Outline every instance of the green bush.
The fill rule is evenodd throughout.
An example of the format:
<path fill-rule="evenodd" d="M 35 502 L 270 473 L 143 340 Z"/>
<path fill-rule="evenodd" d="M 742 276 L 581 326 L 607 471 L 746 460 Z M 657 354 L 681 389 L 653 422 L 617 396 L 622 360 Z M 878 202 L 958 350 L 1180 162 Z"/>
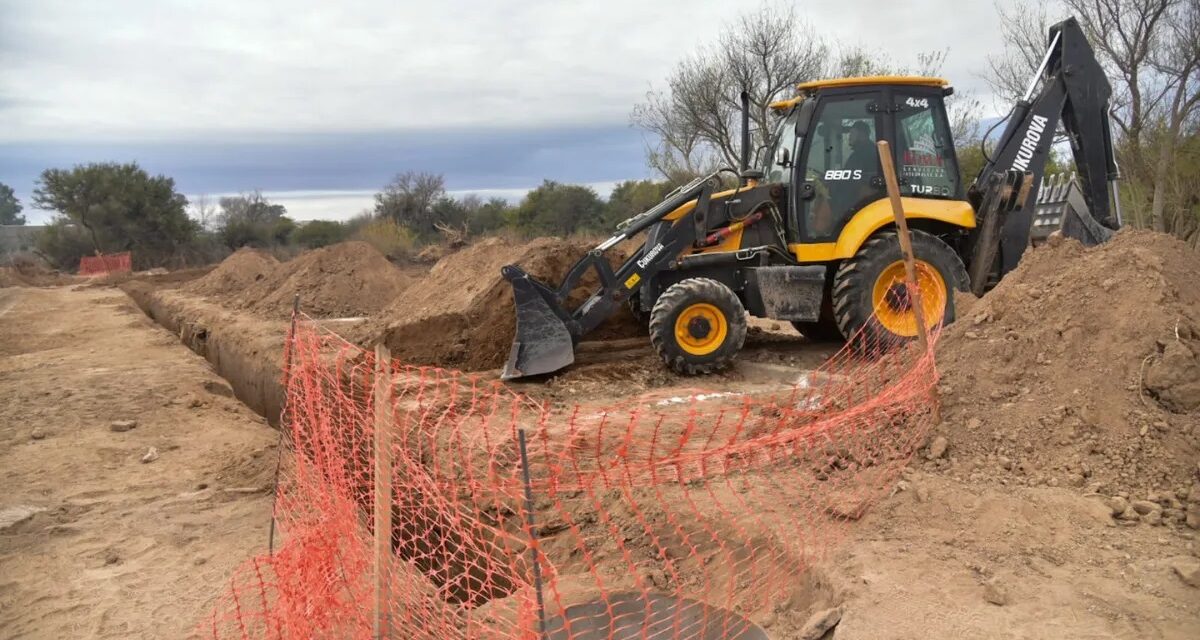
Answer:
<path fill-rule="evenodd" d="M 292 241 L 307 248 L 314 249 L 337 243 L 346 239 L 349 234 L 349 228 L 344 224 L 335 221 L 321 220 L 313 220 L 303 224 L 294 231 L 291 236 Z"/>
<path fill-rule="evenodd" d="M 414 254 L 414 249 L 416 242 L 413 232 L 390 218 L 378 218 L 361 227 L 354 235 L 354 239 L 364 241 L 370 244 L 391 260 L 411 259 Z"/>
<path fill-rule="evenodd" d="M 95 251 L 89 234 L 83 229 L 65 219 L 60 218 L 51 222 L 38 236 L 36 244 L 39 252 L 45 256 L 57 268 L 63 271 L 72 272 L 77 271 L 81 256 L 94 255 Z"/>
<path fill-rule="evenodd" d="M 175 191 L 174 180 L 165 176 L 151 176 L 135 163 L 121 164 L 108 162 L 79 165 L 69 169 L 46 169 L 38 178 L 32 201 L 38 208 L 57 212 L 56 223 L 73 223 L 79 231 L 66 231 L 63 225 L 47 240 L 47 246 L 60 253 L 55 259 L 77 264 L 80 256 L 96 252 L 115 253 L 128 250 L 132 252 L 135 270 L 164 264 L 191 242 L 199 231 L 199 224 L 186 215 L 186 197 Z M 84 249 L 70 256 L 60 252 L 76 246 Z M 87 239 L 86 244 L 78 242 L 80 236 Z"/>

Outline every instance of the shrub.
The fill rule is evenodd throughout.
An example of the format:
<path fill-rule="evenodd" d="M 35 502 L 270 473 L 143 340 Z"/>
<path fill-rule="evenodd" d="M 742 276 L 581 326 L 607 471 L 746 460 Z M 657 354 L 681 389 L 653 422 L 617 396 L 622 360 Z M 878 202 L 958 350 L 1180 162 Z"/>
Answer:
<path fill-rule="evenodd" d="M 292 241 L 310 249 L 318 248 L 341 242 L 350 234 L 347 226 L 336 221 L 320 220 L 314 220 L 305 223 L 293 232 L 291 237 Z"/>
<path fill-rule="evenodd" d="M 369 243 L 391 260 L 405 260 L 410 259 L 414 256 L 415 238 L 411 231 L 390 218 L 378 218 L 361 227 L 355 234 L 354 238 Z"/>
<path fill-rule="evenodd" d="M 63 271 L 72 272 L 77 271 L 81 256 L 93 255 L 95 251 L 90 235 L 82 228 L 61 217 L 47 225 L 37 237 L 37 248 L 57 268 Z"/>

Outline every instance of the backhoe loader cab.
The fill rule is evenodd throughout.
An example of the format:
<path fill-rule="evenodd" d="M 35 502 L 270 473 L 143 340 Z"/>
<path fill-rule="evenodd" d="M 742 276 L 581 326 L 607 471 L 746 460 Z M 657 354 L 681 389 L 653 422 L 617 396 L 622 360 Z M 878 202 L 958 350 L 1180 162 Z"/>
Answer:
<path fill-rule="evenodd" d="M 860 348 L 874 352 L 917 336 L 917 313 L 905 283 L 905 270 L 875 143 L 889 141 L 915 254 L 922 315 L 929 326 L 954 321 L 954 290 L 981 291 L 1015 265 L 1028 242 L 1037 194 L 1054 131 L 1060 120 L 1070 136 L 1087 210 L 1071 228 L 1085 229 L 1090 242 L 1103 241 L 1120 222 L 1110 211 L 1107 184 L 1117 177 L 1106 115 L 1111 89 L 1074 19 L 1051 28 L 1049 49 L 1025 99 L 1015 104 L 1006 128 L 980 175 L 967 185 L 959 169 L 943 99 L 952 92 L 945 79 L 895 76 L 834 79 L 800 84 L 795 98 L 771 104 L 783 116 L 759 169 L 749 169 L 748 96 L 743 92 L 742 169 L 737 187 L 716 193 L 718 174 L 702 177 L 676 189 L 660 204 L 618 225 L 618 230 L 575 265 L 557 288 L 534 279 L 514 264 L 501 271 L 513 286 L 518 330 L 502 377 L 507 379 L 552 372 L 573 363 L 575 343 L 626 304 L 645 323 L 656 351 L 673 370 L 694 375 L 726 367 L 742 346 L 747 330 L 747 314 L 790 322 L 810 339 L 853 337 Z M 588 271 L 597 275 L 601 286 L 579 308 L 567 308 L 566 299 Z M 602 255 L 621 241 L 642 237 L 640 249 L 615 270 Z"/>
<path fill-rule="evenodd" d="M 943 99 L 950 91 L 945 79 L 915 77 L 867 77 L 800 84 L 801 97 L 770 105 L 784 114 L 763 170 L 764 181 L 781 185 L 794 195 L 788 203 L 788 238 L 799 262 L 827 262 L 837 247 L 824 246 L 838 241 L 848 222 L 865 207 L 887 196 L 875 143 L 887 139 L 892 145 L 902 195 L 945 202 L 964 201 L 964 189 L 958 170 Z M 952 227 L 971 228 L 974 223 L 961 216 L 942 220 Z"/>

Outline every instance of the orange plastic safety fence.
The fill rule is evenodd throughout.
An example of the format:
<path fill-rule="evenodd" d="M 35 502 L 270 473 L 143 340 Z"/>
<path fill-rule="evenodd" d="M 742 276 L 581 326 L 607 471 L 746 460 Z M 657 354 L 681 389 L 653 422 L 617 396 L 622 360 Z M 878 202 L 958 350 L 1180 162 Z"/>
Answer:
<path fill-rule="evenodd" d="M 303 317 L 292 339 L 284 421 L 289 452 L 278 493 L 277 510 L 282 539 L 274 554 L 253 559 L 238 572 L 200 635 L 218 638 L 370 638 L 380 616 L 388 638 L 551 638 L 556 640 L 606 638 L 766 638 L 754 624 L 775 607 L 802 597 L 800 574 L 828 554 L 869 505 L 890 488 L 928 432 L 934 411 L 933 388 L 937 378 L 931 349 L 923 352 L 912 343 L 878 345 L 862 334 L 823 366 L 783 388 L 683 397 L 652 393 L 607 404 L 554 405 L 533 400 L 493 380 L 440 369 L 385 362 L 386 379 L 376 381 L 374 358 Z M 372 540 L 377 435 L 387 435 L 392 469 L 390 548 L 377 578 Z M 390 393 L 391 415 L 386 434 L 375 434 L 377 383 Z M 532 510 L 526 508 L 520 436 L 526 436 Z M 376 581 L 384 591 L 382 614 L 376 610 Z"/>
<path fill-rule="evenodd" d="M 79 275 L 99 275 L 113 273 L 129 272 L 132 268 L 131 253 L 127 251 L 122 253 L 80 257 Z"/>

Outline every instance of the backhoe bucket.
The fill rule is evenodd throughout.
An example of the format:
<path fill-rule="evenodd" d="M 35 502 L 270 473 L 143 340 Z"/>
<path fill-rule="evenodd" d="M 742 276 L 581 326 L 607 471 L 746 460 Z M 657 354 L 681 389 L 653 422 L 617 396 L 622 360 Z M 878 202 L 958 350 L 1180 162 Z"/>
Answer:
<path fill-rule="evenodd" d="M 1054 231 L 1061 231 L 1062 235 L 1078 240 L 1085 246 L 1093 246 L 1107 241 L 1113 235 L 1113 231 L 1102 225 L 1092 217 L 1082 194 L 1077 186 L 1075 173 L 1046 176 L 1043 180 L 1036 205 L 1031 232 L 1031 240 L 1034 245 L 1042 244 Z"/>
<path fill-rule="evenodd" d="M 509 358 L 500 377 L 505 380 L 554 372 L 574 363 L 574 340 L 561 315 L 552 290 L 531 277 L 518 267 L 510 265 L 502 268 L 502 275 L 509 280 L 513 290 L 516 313 L 516 333 L 510 352 Z"/>

